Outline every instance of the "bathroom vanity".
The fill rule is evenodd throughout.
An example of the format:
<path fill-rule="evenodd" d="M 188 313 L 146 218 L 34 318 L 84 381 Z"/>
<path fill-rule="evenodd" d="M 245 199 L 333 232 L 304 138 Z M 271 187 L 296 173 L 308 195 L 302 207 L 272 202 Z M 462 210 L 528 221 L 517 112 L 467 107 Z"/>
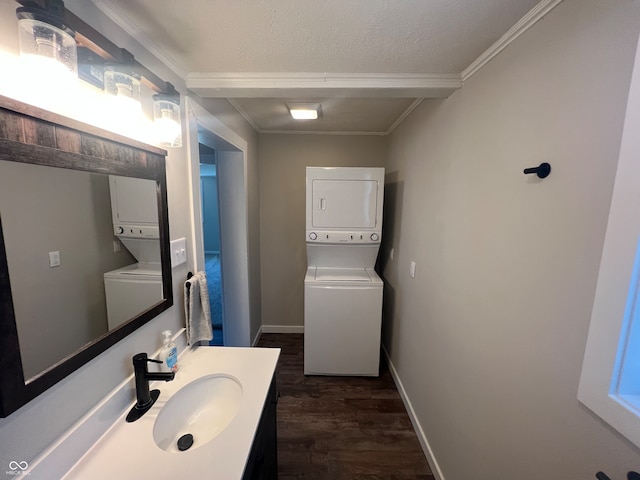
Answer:
<path fill-rule="evenodd" d="M 243 480 L 277 479 L 278 470 L 277 465 L 277 435 L 276 420 L 277 392 L 275 376 L 274 374 L 263 409 L 262 415 L 258 426 L 250 454 L 244 471 Z"/>
<path fill-rule="evenodd" d="M 68 436 L 34 464 L 30 471 L 30 479 L 47 478 L 51 473 L 49 466 L 74 455 L 63 450 L 72 448 L 76 439 L 65 445 L 75 435 L 80 438 L 85 437 L 81 430 L 88 427 L 82 425 L 100 424 L 98 420 L 118 408 L 116 419 L 101 435 L 70 467 L 62 477 L 67 480 L 80 479 L 197 478 L 225 479 L 277 479 L 276 414 L 277 393 L 275 379 L 275 371 L 280 349 L 221 347 L 194 347 L 180 356 L 180 368 L 172 382 L 151 382 L 151 388 L 160 390 L 159 399 L 138 421 L 128 423 L 124 420 L 135 399 L 131 378 L 75 427 L 78 432 L 69 432 Z M 193 435 L 193 444 L 183 452 L 177 447 L 177 440 L 188 433 Z M 126 405 L 117 399 L 130 398 Z"/>

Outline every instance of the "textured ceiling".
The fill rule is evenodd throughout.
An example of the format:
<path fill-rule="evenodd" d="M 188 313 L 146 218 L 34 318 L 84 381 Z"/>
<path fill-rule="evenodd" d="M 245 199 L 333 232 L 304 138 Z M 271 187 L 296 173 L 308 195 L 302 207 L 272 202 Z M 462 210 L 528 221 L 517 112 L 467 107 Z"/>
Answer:
<path fill-rule="evenodd" d="M 244 72 L 459 73 L 537 4 L 538 0 L 215 0 L 110 0 L 112 4 L 120 9 L 152 40 L 188 72 Z"/>
<path fill-rule="evenodd" d="M 150 45 L 183 74 L 278 73 L 395 74 L 458 75 L 535 6 L 539 0 L 186 0 L 92 0 L 106 13 L 124 26 L 146 45 Z M 236 104 L 259 130 L 279 130 L 283 129 L 335 131 L 353 127 L 354 121 L 343 116 L 356 117 L 359 111 L 360 127 L 348 131 L 385 131 L 414 103 L 415 97 L 390 99 L 376 107 L 370 98 L 334 103 L 343 109 L 332 112 L 325 109 L 326 114 L 316 126 L 293 124 L 280 117 L 281 106 L 294 98 L 277 101 L 266 99 L 236 99 Z M 281 95 L 264 95 L 286 97 L 286 91 Z M 256 92 L 245 95 L 255 98 Z"/>

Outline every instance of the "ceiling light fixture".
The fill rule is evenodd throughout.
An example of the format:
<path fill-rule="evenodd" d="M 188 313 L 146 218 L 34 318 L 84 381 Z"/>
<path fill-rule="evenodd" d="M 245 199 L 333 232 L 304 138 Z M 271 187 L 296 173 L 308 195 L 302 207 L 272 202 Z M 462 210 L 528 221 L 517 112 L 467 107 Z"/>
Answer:
<path fill-rule="evenodd" d="M 297 120 L 311 120 L 319 118 L 320 110 L 320 103 L 287 103 L 287 106 L 292 117 Z"/>

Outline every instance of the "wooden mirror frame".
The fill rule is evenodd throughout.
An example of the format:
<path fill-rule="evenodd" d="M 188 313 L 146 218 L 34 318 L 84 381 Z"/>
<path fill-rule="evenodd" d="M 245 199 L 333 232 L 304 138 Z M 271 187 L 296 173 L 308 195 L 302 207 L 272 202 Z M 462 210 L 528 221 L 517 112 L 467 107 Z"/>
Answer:
<path fill-rule="evenodd" d="M 168 212 L 165 161 L 167 151 L 4 97 L 0 95 L 0 160 L 4 160 L 97 173 L 149 179 L 156 181 L 159 218 L 159 230 L 164 300 L 127 322 L 95 339 L 60 361 L 32 378 L 25 379 L 23 369 L 12 297 L 5 244 L 0 216 L 0 417 L 6 417 L 173 305 L 173 297 L 170 258 Z"/>

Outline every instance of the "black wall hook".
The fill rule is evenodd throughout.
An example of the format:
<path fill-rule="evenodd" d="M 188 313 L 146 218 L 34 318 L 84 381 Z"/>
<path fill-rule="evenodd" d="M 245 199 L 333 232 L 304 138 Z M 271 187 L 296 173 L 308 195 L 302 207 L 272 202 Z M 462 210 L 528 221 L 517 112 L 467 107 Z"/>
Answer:
<path fill-rule="evenodd" d="M 634 471 L 629 471 L 627 475 L 627 480 L 640 480 L 640 474 Z M 595 476 L 599 480 L 611 480 L 610 477 L 601 471 L 598 471 Z"/>
<path fill-rule="evenodd" d="M 550 164 L 545 162 L 546 163 L 542 163 L 537 167 L 527 168 L 523 170 L 524 174 L 531 174 L 535 173 L 540 178 L 545 178 L 550 174 L 551 168 Z"/>

